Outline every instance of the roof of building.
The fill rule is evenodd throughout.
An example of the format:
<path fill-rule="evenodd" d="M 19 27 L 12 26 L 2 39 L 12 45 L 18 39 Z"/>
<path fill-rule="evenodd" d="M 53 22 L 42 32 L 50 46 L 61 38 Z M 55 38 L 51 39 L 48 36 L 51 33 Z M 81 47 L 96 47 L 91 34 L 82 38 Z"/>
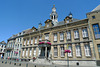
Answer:
<path fill-rule="evenodd" d="M 61 22 L 58 22 L 57 26 L 62 25 L 64 25 L 64 21 L 59 21 Z M 72 22 L 80 21 L 79 20 L 79 19 L 72 18 Z"/>
<path fill-rule="evenodd" d="M 57 26 L 64 25 L 65 24 L 64 21 L 61 21 L 57 23 Z M 79 19 L 71 18 L 73 19 L 72 22 L 69 23 L 72 23 L 78 21 L 79 21 Z M 46 26 L 41 26 L 40 30 L 43 30 L 45 27 Z M 38 30 L 39 30 L 39 29 L 38 28 Z"/>
<path fill-rule="evenodd" d="M 7 42 L 4 41 L 0 42 L 0 44 L 7 44 L 5 43 Z"/>
<path fill-rule="evenodd" d="M 96 8 L 91 11 L 91 12 L 100 10 L 100 6 L 99 4 Z"/>

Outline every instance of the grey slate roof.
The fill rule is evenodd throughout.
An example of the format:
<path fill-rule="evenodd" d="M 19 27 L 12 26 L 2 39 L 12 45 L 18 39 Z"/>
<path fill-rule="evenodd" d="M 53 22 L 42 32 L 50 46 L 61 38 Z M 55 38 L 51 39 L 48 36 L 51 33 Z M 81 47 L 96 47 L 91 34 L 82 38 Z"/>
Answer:
<path fill-rule="evenodd" d="M 57 23 L 57 26 L 64 25 L 64 21 L 61 21 Z M 72 22 L 69 23 L 72 23 L 80 20 L 78 19 L 73 18 Z M 40 29 L 41 30 L 42 30 L 46 27 L 44 26 L 42 26 Z M 38 30 L 39 30 L 39 29 L 38 29 Z"/>
<path fill-rule="evenodd" d="M 7 42 L 4 41 L 0 42 L 0 45 L 6 45 L 6 43 Z"/>
<path fill-rule="evenodd" d="M 99 4 L 96 8 L 91 11 L 91 12 L 100 10 L 100 6 Z"/>
<path fill-rule="evenodd" d="M 62 22 L 58 22 L 57 26 L 62 25 L 64 25 L 64 21 L 60 21 Z M 72 22 L 75 22 L 80 20 L 78 19 L 73 18 Z"/>

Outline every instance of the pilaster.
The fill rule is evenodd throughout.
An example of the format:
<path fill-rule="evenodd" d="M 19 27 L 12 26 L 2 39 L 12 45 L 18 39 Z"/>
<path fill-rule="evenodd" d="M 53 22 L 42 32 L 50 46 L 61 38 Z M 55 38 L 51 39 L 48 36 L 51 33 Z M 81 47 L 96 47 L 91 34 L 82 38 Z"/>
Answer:
<path fill-rule="evenodd" d="M 60 45 L 57 46 L 58 52 L 58 58 L 60 58 Z"/>
<path fill-rule="evenodd" d="M 73 59 L 77 58 L 76 57 L 76 55 L 75 44 L 72 44 L 72 48 L 73 54 Z"/>
<path fill-rule="evenodd" d="M 57 39 L 58 37 L 57 42 L 60 43 L 60 34 L 61 33 L 57 32 Z"/>
<path fill-rule="evenodd" d="M 64 45 L 64 50 L 67 50 L 67 45 Z M 65 57 L 67 60 L 67 53 L 65 53 Z"/>
<path fill-rule="evenodd" d="M 79 30 L 79 35 L 80 41 L 83 41 L 82 33 L 82 29 L 80 27 Z"/>
<path fill-rule="evenodd" d="M 66 39 L 67 35 L 66 37 L 66 31 L 64 31 L 64 43 L 66 43 Z"/>
<path fill-rule="evenodd" d="M 87 28 L 89 40 L 92 40 L 92 36 L 91 38 L 92 32 L 91 34 L 88 26 Z"/>
<path fill-rule="evenodd" d="M 74 42 L 74 32 L 75 31 L 71 30 L 71 41 Z"/>
<path fill-rule="evenodd" d="M 84 47 L 84 43 L 80 43 L 81 49 L 82 58 L 85 58 L 85 52 Z"/>

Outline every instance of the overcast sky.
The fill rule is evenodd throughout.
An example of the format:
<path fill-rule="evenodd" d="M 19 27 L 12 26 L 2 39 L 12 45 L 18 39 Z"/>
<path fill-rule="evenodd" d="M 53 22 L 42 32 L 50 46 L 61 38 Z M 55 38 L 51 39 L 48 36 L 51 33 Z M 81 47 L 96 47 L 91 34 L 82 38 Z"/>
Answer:
<path fill-rule="evenodd" d="M 33 27 L 31 26 L 35 26 L 37 28 L 39 23 L 41 22 L 44 26 L 44 22 L 48 19 L 50 19 L 50 14 L 52 10 L 53 5 L 54 3 L 57 10 L 58 16 L 58 21 L 63 21 L 66 16 L 68 16 L 68 15 L 71 11 L 73 15 L 73 18 L 80 19 L 85 19 L 86 17 L 86 13 L 90 12 L 96 7 L 100 4 L 100 0 L 0 0 L 0 41 L 4 41 L 3 40 L 7 42 L 7 39 L 11 37 L 14 34 L 16 34 L 26 29 L 31 28 Z"/>

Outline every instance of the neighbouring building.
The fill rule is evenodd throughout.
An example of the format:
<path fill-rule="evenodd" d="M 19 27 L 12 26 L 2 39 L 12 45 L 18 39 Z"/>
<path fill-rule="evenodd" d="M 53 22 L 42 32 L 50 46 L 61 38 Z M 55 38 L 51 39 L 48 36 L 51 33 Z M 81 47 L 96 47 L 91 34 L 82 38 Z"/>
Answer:
<path fill-rule="evenodd" d="M 97 64 L 98 65 L 100 66 L 100 6 L 99 4 L 96 8 L 91 11 L 92 12 L 87 13 L 87 18 L 89 19 L 88 22 L 90 28 L 91 38 L 92 36 L 92 40 L 94 47 L 95 52 L 94 50 L 95 53 L 95 56 Z"/>
<path fill-rule="evenodd" d="M 8 42 L 7 41 L 7 46 L 5 55 L 5 59 L 8 59 L 16 61 L 20 61 L 20 57 L 22 45 L 23 39 L 23 34 L 25 34 L 29 32 L 30 30 L 31 29 L 26 29 L 28 30 L 25 30 L 15 35 L 14 35 L 7 40 Z"/>
<path fill-rule="evenodd" d="M 7 45 L 6 42 L 2 41 L 1 43 L 0 41 L 0 58 L 4 58 L 4 57 L 6 46 Z"/>
<path fill-rule="evenodd" d="M 40 22 L 38 28 L 35 28 L 34 26 L 26 31 L 20 36 L 16 36 L 12 38 L 8 39 L 7 47 L 9 45 L 10 41 L 14 41 L 15 45 L 21 44 L 22 45 L 20 57 L 21 61 L 28 61 L 39 64 L 58 64 L 66 65 L 67 63 L 67 59 L 69 59 L 69 64 L 76 66 L 74 65 L 85 66 L 83 65 L 89 66 L 93 66 L 100 65 L 100 26 L 100 18 L 99 20 L 100 14 L 100 5 L 97 7 L 92 11 L 88 13 L 87 14 L 87 18 L 81 20 L 73 18 L 73 15 L 70 11 L 69 15 L 64 18 L 65 19 L 59 22 L 58 19 L 58 15 L 56 11 L 55 4 L 52 9 L 52 11 L 50 15 L 50 19 L 47 19 L 45 22 L 45 26 L 42 26 L 42 22 L 41 24 Z M 64 49 L 65 50 L 68 49 L 72 52 L 70 53 L 64 53 Z M 18 47 L 16 49 L 14 46 L 14 49 L 9 51 L 8 53 L 15 50 L 17 51 Z M 20 41 L 19 37 L 20 38 L 22 39 L 20 43 L 19 44 L 18 38 Z M 11 56 L 10 58 L 12 58 Z"/>

